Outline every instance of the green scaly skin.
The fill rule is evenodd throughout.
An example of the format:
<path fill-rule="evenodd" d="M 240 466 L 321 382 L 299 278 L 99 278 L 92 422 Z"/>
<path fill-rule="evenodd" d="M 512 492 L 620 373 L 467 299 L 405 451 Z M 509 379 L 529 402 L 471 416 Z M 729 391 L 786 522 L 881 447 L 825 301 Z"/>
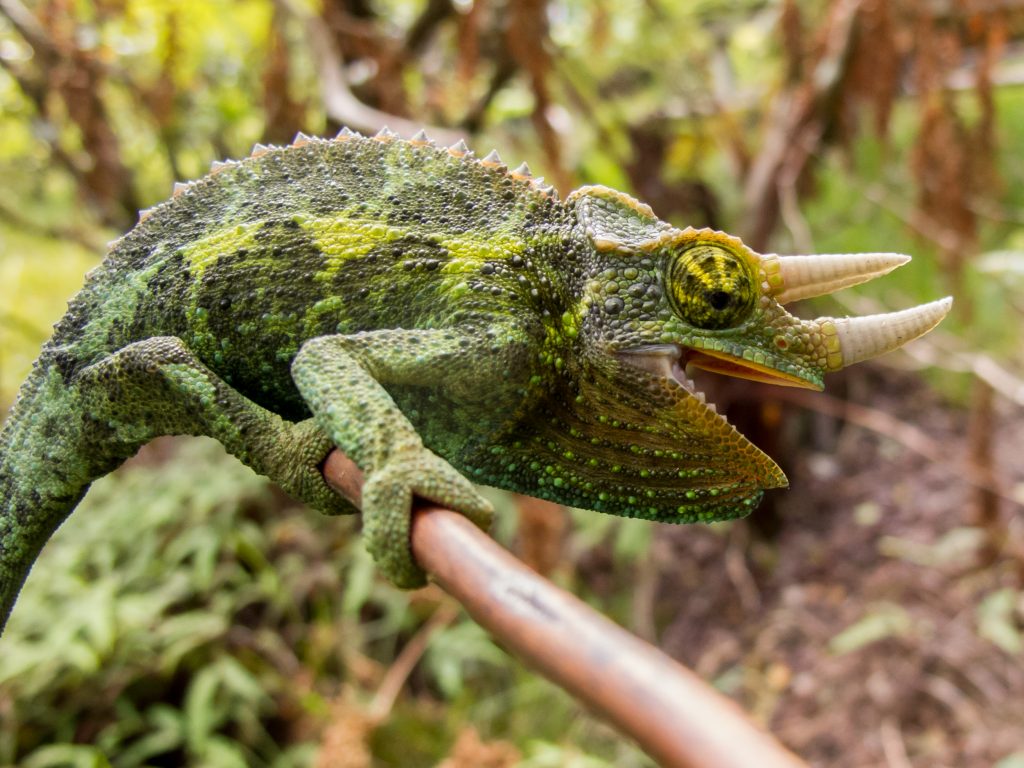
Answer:
<path fill-rule="evenodd" d="M 671 362 L 671 349 L 707 350 L 817 387 L 829 365 L 830 341 L 763 294 L 767 276 L 757 256 L 721 232 L 672 229 L 627 195 L 596 187 L 580 189 L 564 201 L 525 175 L 464 152 L 384 135 L 370 139 L 343 132 L 336 141 L 301 139 L 288 148 L 259 148 L 247 160 L 220 166 L 146 215 L 110 252 L 69 306 L 23 387 L 0 435 L 0 629 L 38 552 L 96 478 L 114 469 L 147 441 L 164 434 L 208 435 L 297 498 L 331 515 L 356 511 L 326 486 L 318 467 L 336 445 L 366 472 L 362 511 L 368 548 L 386 575 L 402 588 L 422 585 L 425 577 L 409 553 L 410 503 L 414 494 L 457 509 L 485 528 L 492 510 L 469 480 L 579 507 L 666 522 L 716 521 L 748 514 L 766 489 L 787 484 L 779 468 L 710 409 Z"/>

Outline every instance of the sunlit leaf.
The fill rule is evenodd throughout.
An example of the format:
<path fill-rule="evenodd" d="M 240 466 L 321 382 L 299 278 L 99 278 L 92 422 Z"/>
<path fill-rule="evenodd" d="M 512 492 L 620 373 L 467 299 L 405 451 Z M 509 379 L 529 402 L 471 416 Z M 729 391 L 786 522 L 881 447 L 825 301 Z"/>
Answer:
<path fill-rule="evenodd" d="M 873 605 L 866 615 L 831 639 L 828 649 L 834 654 L 839 655 L 854 652 L 870 644 L 889 637 L 908 635 L 913 629 L 912 619 L 902 607 L 889 603 Z"/>
<path fill-rule="evenodd" d="M 977 608 L 979 634 L 992 642 L 1007 653 L 1016 655 L 1024 651 L 1024 609 L 1018 614 L 1018 605 L 1024 606 L 1020 591 L 1009 588 L 1004 588 L 987 595 Z"/>

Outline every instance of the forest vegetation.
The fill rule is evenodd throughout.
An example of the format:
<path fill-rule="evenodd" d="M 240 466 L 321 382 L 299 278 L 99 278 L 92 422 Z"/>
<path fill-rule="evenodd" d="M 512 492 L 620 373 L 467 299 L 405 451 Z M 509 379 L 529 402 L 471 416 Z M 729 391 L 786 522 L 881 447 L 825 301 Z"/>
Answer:
<path fill-rule="evenodd" d="M 830 377 L 824 394 L 724 380 L 712 395 L 738 427 L 779 461 L 792 481 L 745 521 L 677 528 L 543 506 L 496 492 L 497 538 L 542 572 L 693 669 L 814 766 L 1024 768 L 1024 80 L 1024 8 L 1010 0 L 118 0 L 0 0 L 0 405 L 6 409 L 55 321 L 109 242 L 134 224 L 138 211 L 168 198 L 173 182 L 201 177 L 212 161 L 244 157 L 255 143 L 287 144 L 298 131 L 330 137 L 344 125 L 371 135 L 384 125 L 407 137 L 421 126 L 440 141 L 463 138 L 481 157 L 494 147 L 511 166 L 525 160 L 564 195 L 581 184 L 603 184 L 632 193 L 672 223 L 725 229 L 764 253 L 896 251 L 914 254 L 914 262 L 880 281 L 818 301 L 802 314 L 856 314 L 904 307 L 952 293 L 955 312 L 937 331 L 904 351 Z M 0 646 L 0 764 L 30 768 L 172 766 L 577 766 L 652 766 L 639 749 L 511 657 L 436 587 L 400 593 L 378 577 L 361 544 L 356 519 L 327 519 L 305 510 L 204 439 L 161 439 L 93 490 L 39 559 Z"/>

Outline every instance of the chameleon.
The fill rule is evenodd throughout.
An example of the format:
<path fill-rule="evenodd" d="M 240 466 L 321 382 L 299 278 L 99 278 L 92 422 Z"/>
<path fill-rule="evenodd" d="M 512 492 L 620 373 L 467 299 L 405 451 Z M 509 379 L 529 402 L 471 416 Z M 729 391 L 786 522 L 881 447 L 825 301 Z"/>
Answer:
<path fill-rule="evenodd" d="M 692 370 L 821 390 L 824 374 L 886 352 L 933 328 L 950 309 L 950 297 L 901 311 L 863 317 L 799 319 L 783 305 L 879 277 L 910 259 L 900 254 L 761 255 L 726 233 L 665 223 L 640 201 L 604 186 L 585 186 L 562 198 L 524 165 L 510 170 L 495 151 L 478 159 L 463 142 L 440 147 L 422 133 L 405 140 L 386 129 L 371 137 L 344 129 L 332 140 L 299 134 L 286 148 L 257 145 L 246 159 L 215 164 L 204 178 L 176 186 L 172 198 L 141 214 L 136 226 L 111 245 L 45 343 L 0 432 L 0 630 L 41 548 L 97 478 L 113 470 L 154 437 L 169 434 L 207 435 L 293 496 L 328 515 L 358 511 L 326 485 L 320 467 L 334 447 L 348 455 L 366 474 L 361 509 L 366 547 L 388 580 L 405 589 L 426 583 L 409 547 L 412 499 L 415 495 L 453 508 L 486 530 L 493 510 L 473 484 L 494 486 L 589 510 L 670 523 L 724 520 L 751 513 L 766 490 L 788 485 L 782 470 L 720 415 L 686 372 Z"/>

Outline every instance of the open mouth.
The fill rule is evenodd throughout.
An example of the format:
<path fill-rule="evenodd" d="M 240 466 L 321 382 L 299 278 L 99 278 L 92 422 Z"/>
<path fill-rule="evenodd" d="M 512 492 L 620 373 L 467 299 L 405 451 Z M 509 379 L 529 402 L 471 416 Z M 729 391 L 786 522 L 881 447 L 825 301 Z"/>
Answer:
<path fill-rule="evenodd" d="M 776 370 L 756 362 L 724 355 L 706 350 L 692 350 L 683 348 L 681 367 L 692 366 L 714 373 L 780 386 L 799 387 L 820 390 L 821 386 L 796 375 Z"/>
<path fill-rule="evenodd" d="M 686 375 L 683 358 L 684 347 L 674 344 L 661 344 L 622 350 L 618 355 L 632 365 L 659 377 L 673 379 L 712 411 L 717 413 L 715 405 L 707 402 L 705 394 L 697 388 L 696 383 Z"/>
<path fill-rule="evenodd" d="M 791 374 L 780 372 L 754 362 L 702 350 L 695 350 L 675 344 L 658 344 L 619 351 L 620 357 L 634 366 L 660 377 L 672 379 L 698 400 L 708 409 L 717 414 L 716 404 L 707 401 L 705 393 L 699 389 L 696 381 L 687 374 L 687 369 L 697 368 L 718 374 L 782 386 L 791 386 L 818 389 L 817 385 Z"/>

